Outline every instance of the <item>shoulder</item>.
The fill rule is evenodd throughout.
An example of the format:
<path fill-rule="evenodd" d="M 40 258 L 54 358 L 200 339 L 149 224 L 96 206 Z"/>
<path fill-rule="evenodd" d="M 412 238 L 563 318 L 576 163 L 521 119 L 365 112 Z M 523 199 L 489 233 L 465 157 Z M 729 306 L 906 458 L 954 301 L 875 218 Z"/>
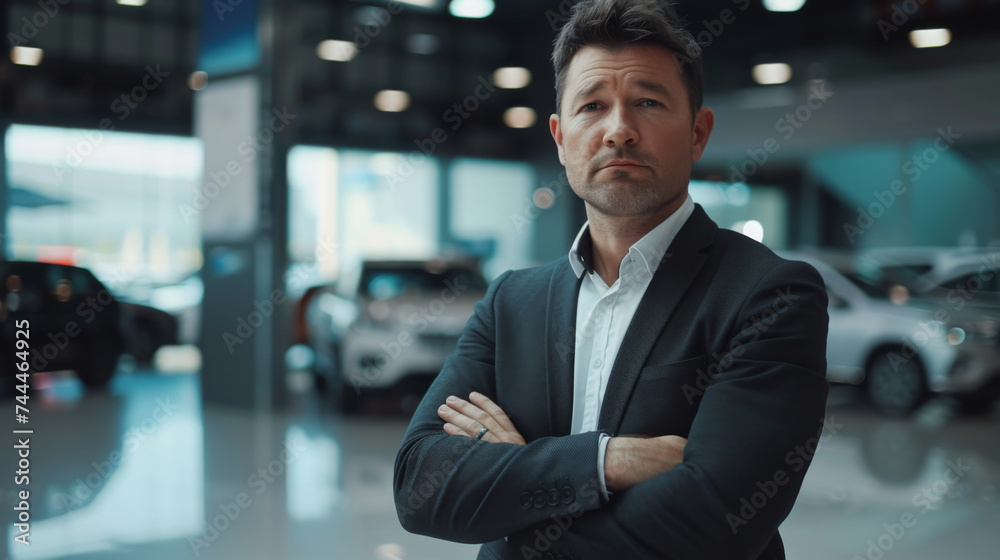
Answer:
<path fill-rule="evenodd" d="M 719 228 L 715 241 L 718 247 L 719 273 L 741 275 L 746 282 L 761 281 L 768 279 L 791 279 L 798 278 L 823 283 L 820 274 L 812 265 L 803 261 L 785 258 L 764 245 L 738 232 Z"/>
<path fill-rule="evenodd" d="M 502 285 L 504 291 L 508 290 L 537 289 L 541 286 L 548 286 L 556 274 L 566 274 L 573 275 L 572 269 L 569 264 L 566 255 L 561 257 L 541 265 L 519 269 L 509 270 L 503 273 L 494 280 L 492 284 L 498 288 Z"/>

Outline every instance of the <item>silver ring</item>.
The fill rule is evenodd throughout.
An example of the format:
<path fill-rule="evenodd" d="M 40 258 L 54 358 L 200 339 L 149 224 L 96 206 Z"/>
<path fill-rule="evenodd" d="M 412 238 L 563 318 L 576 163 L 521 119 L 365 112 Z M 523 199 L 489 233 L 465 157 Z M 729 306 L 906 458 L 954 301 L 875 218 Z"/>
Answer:
<path fill-rule="evenodd" d="M 486 427 L 483 427 L 477 434 L 474 439 L 481 440 L 484 435 L 489 431 Z"/>

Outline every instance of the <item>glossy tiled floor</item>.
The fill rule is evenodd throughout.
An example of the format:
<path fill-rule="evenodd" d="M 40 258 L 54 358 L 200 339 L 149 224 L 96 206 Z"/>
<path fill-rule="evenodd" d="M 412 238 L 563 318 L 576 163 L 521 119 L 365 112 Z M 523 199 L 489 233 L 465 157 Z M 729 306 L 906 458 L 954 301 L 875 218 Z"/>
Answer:
<path fill-rule="evenodd" d="M 474 559 L 478 548 L 409 535 L 399 527 L 390 496 L 392 464 L 407 420 L 401 415 L 370 414 L 344 421 L 305 396 L 287 412 L 271 415 L 200 406 L 196 376 L 137 374 L 118 377 L 108 394 L 83 394 L 74 379 L 58 379 L 34 403 L 31 465 L 32 517 L 30 547 L 11 542 L 14 530 L 8 523 L 6 551 L 10 559 L 254 559 L 269 560 Z M 960 419 L 934 403 L 912 419 L 885 419 L 853 402 L 852 392 L 837 391 L 828 410 L 828 429 L 795 508 L 782 529 L 789 559 L 996 559 L 1000 545 L 1000 415 Z M 14 472 L 10 447 L 0 458 L 6 472 Z M 7 482 L 3 484 L 5 499 L 12 499 Z"/>

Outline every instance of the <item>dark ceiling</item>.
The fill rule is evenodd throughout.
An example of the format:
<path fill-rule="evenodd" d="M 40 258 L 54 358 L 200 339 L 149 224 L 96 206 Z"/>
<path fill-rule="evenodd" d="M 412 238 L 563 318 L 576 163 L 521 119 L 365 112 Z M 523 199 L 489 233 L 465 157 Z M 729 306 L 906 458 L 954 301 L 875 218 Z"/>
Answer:
<path fill-rule="evenodd" d="M 498 0 L 495 14 L 482 20 L 457 19 L 445 13 L 406 6 L 367 43 L 352 62 L 331 62 L 318 59 L 315 46 L 324 39 L 353 39 L 372 16 L 371 8 L 385 8 L 386 2 L 273 0 L 277 9 L 279 53 L 273 77 L 280 99 L 298 112 L 296 142 L 411 151 L 415 139 L 426 137 L 434 128 L 444 126 L 445 111 L 475 92 L 480 79 L 500 66 L 524 66 L 532 70 L 532 83 L 522 90 L 495 90 L 453 133 L 462 140 L 442 146 L 442 153 L 530 159 L 540 150 L 551 151 L 544 130 L 553 102 L 550 56 L 552 40 L 570 0 Z M 886 0 L 809 0 L 798 13 L 768 13 L 758 0 L 685 0 L 677 7 L 704 48 L 708 95 L 754 87 L 750 70 L 755 63 L 784 61 L 792 64 L 795 81 L 820 78 L 844 81 L 993 61 L 998 58 L 996 22 L 1000 20 L 1000 0 L 903 0 L 896 4 L 913 12 L 904 18 L 897 14 L 898 31 L 879 25 L 879 19 L 892 24 L 895 4 Z M 0 60 L 0 120 L 93 128 L 104 118 L 112 118 L 118 129 L 191 135 L 193 93 L 186 83 L 196 66 L 200 0 L 151 0 L 143 7 L 119 6 L 112 0 L 71 0 L 26 42 L 46 50 L 40 67 L 15 66 L 7 56 Z M 169 74 L 125 120 L 116 101 L 141 82 L 151 66 Z M 25 21 L 39 12 L 38 0 L 4 0 L 0 26 L 21 35 Z M 923 27 L 949 27 L 955 37 L 947 48 L 916 50 L 907 43 L 907 31 Z M 403 113 L 383 113 L 372 107 L 373 94 L 385 88 L 409 91 L 413 104 Z M 503 125 L 503 111 L 514 104 L 535 108 L 539 118 L 533 129 L 513 130 Z M 439 38 L 439 49 L 432 54 L 415 54 L 406 49 L 407 38 L 419 32 Z"/>

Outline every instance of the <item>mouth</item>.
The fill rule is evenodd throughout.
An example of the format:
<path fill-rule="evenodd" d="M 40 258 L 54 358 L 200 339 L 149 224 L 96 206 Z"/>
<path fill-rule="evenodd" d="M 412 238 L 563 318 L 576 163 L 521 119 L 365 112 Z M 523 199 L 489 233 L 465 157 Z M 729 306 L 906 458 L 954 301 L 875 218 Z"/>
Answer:
<path fill-rule="evenodd" d="M 614 160 L 609 162 L 600 168 L 601 169 L 623 170 L 640 168 L 645 166 L 633 161 L 627 160 Z"/>

